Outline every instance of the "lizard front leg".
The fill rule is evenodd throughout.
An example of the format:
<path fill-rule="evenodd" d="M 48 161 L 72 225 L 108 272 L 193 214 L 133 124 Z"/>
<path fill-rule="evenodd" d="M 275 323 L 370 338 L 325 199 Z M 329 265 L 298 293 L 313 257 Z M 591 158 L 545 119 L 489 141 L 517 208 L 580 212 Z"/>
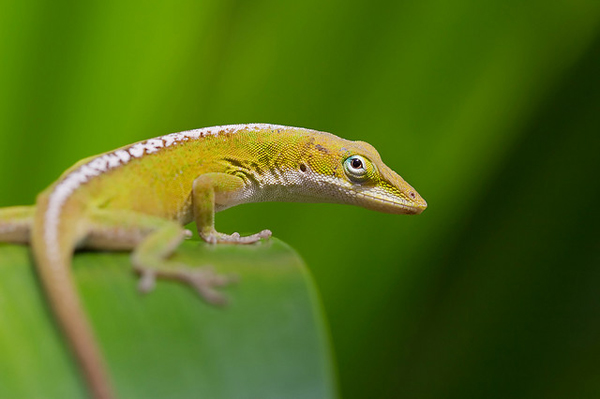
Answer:
<path fill-rule="evenodd" d="M 194 213 L 194 217 L 200 237 L 206 242 L 211 243 L 250 244 L 258 241 L 262 238 L 269 238 L 272 233 L 268 230 L 264 230 L 256 234 L 245 236 L 241 236 L 237 232 L 230 235 L 218 232 L 214 228 L 214 218 L 216 204 L 227 206 L 229 201 L 238 193 L 245 188 L 244 181 L 239 177 L 224 173 L 208 173 L 200 176 L 194 181 L 192 195 L 192 204 Z"/>
<path fill-rule="evenodd" d="M 83 247 L 106 250 L 132 250 L 132 262 L 134 270 L 140 274 L 139 290 L 143 292 L 148 292 L 154 289 L 156 278 L 176 280 L 189 284 L 205 300 L 209 303 L 218 305 L 226 303 L 226 297 L 216 290 L 237 280 L 232 277 L 217 274 L 210 266 L 196 267 L 168 260 L 183 239 L 189 236 L 189 232 L 177 223 L 169 220 L 128 211 L 95 210 L 91 213 L 90 220 L 91 228 Z"/>
<path fill-rule="evenodd" d="M 30 232 L 35 211 L 35 206 L 17 206 L 0 209 L 0 242 L 7 242 L 21 244 L 27 244 L 30 240 Z"/>

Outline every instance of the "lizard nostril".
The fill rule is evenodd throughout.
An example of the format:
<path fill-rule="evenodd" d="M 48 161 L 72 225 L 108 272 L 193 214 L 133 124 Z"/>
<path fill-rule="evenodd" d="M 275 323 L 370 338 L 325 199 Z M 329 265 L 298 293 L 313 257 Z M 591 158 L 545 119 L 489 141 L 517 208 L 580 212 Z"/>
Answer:
<path fill-rule="evenodd" d="M 416 199 L 416 195 L 415 192 L 411 191 L 410 193 L 409 191 L 409 195 L 412 199 Z"/>

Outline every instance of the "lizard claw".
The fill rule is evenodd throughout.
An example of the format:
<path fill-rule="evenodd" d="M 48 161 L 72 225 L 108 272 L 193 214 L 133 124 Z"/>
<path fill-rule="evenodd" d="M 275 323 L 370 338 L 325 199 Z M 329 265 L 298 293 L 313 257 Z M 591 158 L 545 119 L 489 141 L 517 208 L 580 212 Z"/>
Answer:
<path fill-rule="evenodd" d="M 261 238 L 267 239 L 270 238 L 272 236 L 272 232 L 270 230 L 266 229 L 256 234 Z"/>
<path fill-rule="evenodd" d="M 139 280 L 138 286 L 138 290 L 143 293 L 148 293 L 152 291 L 155 287 L 156 283 L 156 274 L 150 269 L 145 268 L 141 272 L 141 276 Z"/>

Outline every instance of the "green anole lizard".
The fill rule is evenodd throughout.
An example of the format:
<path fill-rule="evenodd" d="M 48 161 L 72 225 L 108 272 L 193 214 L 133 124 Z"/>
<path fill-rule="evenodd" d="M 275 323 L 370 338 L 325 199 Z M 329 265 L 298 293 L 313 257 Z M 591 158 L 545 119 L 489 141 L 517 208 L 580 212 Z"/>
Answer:
<path fill-rule="evenodd" d="M 70 269 L 71 259 L 76 249 L 131 250 L 133 268 L 140 276 L 139 288 L 146 293 L 153 288 L 156 277 L 180 280 L 192 286 L 209 303 L 222 303 L 224 298 L 217 288 L 228 283 L 228 279 L 209 270 L 170 264 L 168 258 L 189 233 L 183 226 L 194 220 L 200 237 L 208 243 L 250 244 L 271 236 L 269 230 L 243 237 L 236 233 L 229 235 L 217 232 L 214 227 L 214 213 L 242 203 L 266 201 L 321 202 L 352 204 L 378 211 L 396 214 L 419 214 L 428 206 L 421 196 L 397 174 L 384 164 L 376 150 L 366 142 L 345 140 L 331 134 L 300 128 L 263 124 L 243 124 L 212 127 L 176 133 L 140 142 L 78 162 L 36 198 L 36 206 L 0 208 L 0 242 L 30 243 L 41 280 L 55 316 L 79 364 L 93 397 L 98 399 L 114 397 L 104 362 L 80 302 Z"/>

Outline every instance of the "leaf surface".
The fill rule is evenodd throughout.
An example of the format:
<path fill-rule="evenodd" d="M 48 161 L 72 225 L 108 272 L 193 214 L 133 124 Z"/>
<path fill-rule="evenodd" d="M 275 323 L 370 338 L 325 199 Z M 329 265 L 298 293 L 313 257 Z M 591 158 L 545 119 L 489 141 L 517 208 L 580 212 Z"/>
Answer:
<path fill-rule="evenodd" d="M 192 289 L 180 283 L 160 280 L 152 293 L 143 296 L 136 289 L 137 277 L 132 273 L 128 253 L 85 252 L 75 255 L 73 267 L 78 287 L 110 369 L 119 398 L 330 398 L 336 396 L 331 355 L 321 308 L 311 277 L 299 256 L 285 244 L 276 239 L 253 246 L 210 246 L 194 241 L 185 242 L 172 259 L 197 267 L 211 266 L 219 273 L 238 275 L 240 282 L 223 289 L 229 300 L 227 307 L 219 308 L 205 304 Z M 51 316 L 32 265 L 28 248 L 2 244 L 0 248 L 0 391 L 0 397 L 85 397 L 86 392 Z"/>

